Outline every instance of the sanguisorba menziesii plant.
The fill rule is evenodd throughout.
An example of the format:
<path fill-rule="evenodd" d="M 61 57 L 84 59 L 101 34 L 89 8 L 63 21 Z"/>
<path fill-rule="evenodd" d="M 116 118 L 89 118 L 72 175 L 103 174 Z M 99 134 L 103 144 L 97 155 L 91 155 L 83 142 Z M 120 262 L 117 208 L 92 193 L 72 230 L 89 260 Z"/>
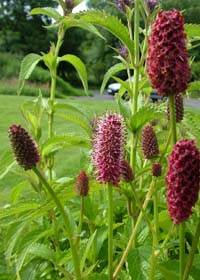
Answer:
<path fill-rule="evenodd" d="M 167 261 L 172 261 L 168 249 L 172 250 L 176 257 L 177 245 L 168 241 L 171 237 L 171 222 L 167 214 L 167 208 L 173 224 L 181 226 L 190 217 L 195 221 L 192 209 L 197 201 L 199 188 L 199 152 L 194 140 L 177 140 L 176 121 L 180 125 L 183 118 L 183 101 L 182 94 L 187 88 L 190 73 L 183 16 L 179 11 L 158 11 L 159 1 L 154 0 L 114 1 L 119 13 L 127 20 L 127 27 L 116 17 L 101 11 L 87 11 L 77 15 L 71 14 L 73 7 L 81 1 L 59 1 L 59 2 L 63 9 L 63 15 L 58 14 L 56 10 L 45 8 L 34 9 L 31 15 L 40 13 L 52 17 L 55 27 L 59 29 L 57 44 L 52 45 L 49 53 L 43 55 L 31 54 L 22 62 L 22 80 L 27 78 L 23 65 L 27 66 L 28 74 L 41 59 L 51 72 L 51 89 L 48 105 L 48 140 L 38 139 L 39 147 L 27 131 L 19 125 L 12 125 L 9 129 L 9 137 L 16 161 L 26 172 L 35 172 L 39 179 L 46 202 L 38 207 L 37 212 L 48 206 L 47 211 L 33 221 L 45 222 L 41 226 L 48 225 L 47 229 L 51 234 L 39 239 L 46 247 L 39 261 L 47 250 L 53 251 L 53 257 L 50 264 L 46 269 L 52 269 L 47 275 L 48 279 L 65 279 L 88 280 L 96 278 L 113 280 L 114 279 L 159 279 L 158 269 L 163 277 L 172 272 Z M 60 104 L 55 98 L 58 65 L 63 61 L 69 62 L 76 68 L 87 91 L 86 71 L 83 63 L 73 55 L 58 56 L 67 29 L 72 26 L 78 26 L 91 31 L 98 35 L 95 24 L 99 25 L 114 34 L 120 41 L 117 53 L 120 63 L 106 73 L 104 83 L 122 69 L 127 71 L 127 82 L 119 80 L 130 98 L 129 102 L 124 102 L 118 97 L 120 113 L 107 113 L 97 116 L 92 129 L 89 122 L 85 122 L 79 109 L 67 104 Z M 82 169 L 74 178 L 57 178 L 54 168 L 57 149 L 70 145 L 70 139 L 74 145 L 92 148 L 90 160 L 88 155 L 88 168 Z M 65 111 L 65 119 L 72 119 L 84 129 L 88 137 L 75 137 L 71 135 L 57 135 L 55 118 L 59 116 L 59 110 Z M 181 280 L 187 280 L 190 272 L 199 237 L 199 223 L 186 265 L 184 253 L 185 243 L 183 231 L 180 235 L 180 269 L 179 276 Z M 160 95 L 169 97 L 169 108 L 159 110 L 157 105 L 142 104 L 143 96 L 145 92 L 147 76 L 145 72 L 146 67 L 152 86 Z M 159 117 L 170 121 L 169 140 L 172 135 L 172 142 L 160 143 L 166 136 L 159 126 Z M 118 199 L 120 212 L 120 221 L 116 219 L 113 207 L 114 198 Z M 17 272 L 18 277 L 22 277 L 26 261 Z M 145 22 L 145 31 L 140 26 L 140 14 Z M 106 205 L 108 205 L 108 219 L 104 218 Z M 165 188 L 164 176 L 166 177 L 167 195 L 163 195 Z M 131 206 L 127 215 L 126 198 Z M 155 126 L 149 125 L 154 119 L 158 119 Z M 106 199 L 102 193 L 106 190 L 108 194 Z M 79 116 L 71 117 L 70 112 Z M 68 190 L 68 186 L 73 187 L 72 191 Z M 89 188 L 89 177 L 92 181 Z M 168 160 L 167 173 L 165 173 Z M 64 165 L 68 163 L 58 162 Z"/>

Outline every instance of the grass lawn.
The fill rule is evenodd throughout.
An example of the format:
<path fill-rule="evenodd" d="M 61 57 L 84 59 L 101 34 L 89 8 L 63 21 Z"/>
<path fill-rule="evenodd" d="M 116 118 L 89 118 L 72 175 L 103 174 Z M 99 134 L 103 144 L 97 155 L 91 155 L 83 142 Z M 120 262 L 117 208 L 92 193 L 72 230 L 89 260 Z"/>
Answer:
<path fill-rule="evenodd" d="M 1 118 L 0 127 L 1 137 L 0 154 L 9 149 L 8 137 L 7 135 L 8 127 L 13 124 L 20 124 L 25 127 L 25 122 L 21 113 L 20 109 L 22 104 L 28 100 L 33 100 L 34 98 L 30 97 L 18 96 L 6 96 L 0 95 L 0 106 Z M 75 147 L 69 147 L 71 148 L 66 148 L 57 154 L 56 159 L 56 172 L 58 176 L 72 176 L 77 174 L 83 166 L 80 158 L 83 156 L 83 152 L 81 152 L 79 148 Z M 101 113 L 107 110 L 116 110 L 117 106 L 114 101 L 99 101 L 87 100 L 75 98 L 67 98 L 65 99 L 59 99 L 59 103 L 68 103 L 73 104 L 77 106 L 84 111 L 87 116 L 92 120 L 93 116 L 97 113 Z M 82 134 L 81 130 L 76 124 L 66 121 L 62 119 L 55 119 L 55 129 L 56 133 L 63 134 L 74 133 L 78 134 Z M 0 189 L 5 189 L 7 194 L 9 189 L 17 184 L 22 179 L 14 174 L 10 173 L 0 180 Z M 45 117 L 43 121 L 43 131 L 44 137 L 47 132 L 47 118 Z"/>
<path fill-rule="evenodd" d="M 25 127 L 25 122 L 21 113 L 20 109 L 22 104 L 28 100 L 33 100 L 33 97 L 18 96 L 6 96 L 0 95 L 0 109 L 1 115 L 0 130 L 1 136 L 0 155 L 6 150 L 10 149 L 8 141 L 7 131 L 9 126 L 13 124 L 20 124 Z M 77 174 L 80 170 L 84 168 L 84 156 L 83 149 L 81 152 L 81 149 L 76 147 L 69 147 L 61 150 L 56 156 L 56 160 L 55 164 L 58 177 L 67 176 L 72 176 Z M 93 115 L 104 112 L 107 110 L 117 110 L 117 104 L 113 101 L 101 101 L 97 100 L 97 101 L 80 98 L 81 99 L 75 98 L 70 97 L 65 99 L 59 99 L 59 103 L 67 103 L 78 106 L 92 121 Z M 80 128 L 80 127 L 73 123 L 62 119 L 55 119 L 55 132 L 58 134 L 67 134 L 72 133 L 80 135 L 84 132 Z M 6 194 L 10 188 L 20 182 L 21 178 L 10 172 L 8 176 L 7 174 L 0 182 L 0 189 L 6 190 Z M 187 109 L 188 114 L 190 111 L 190 118 L 189 122 L 195 124 L 200 117 L 200 110 Z M 42 131 L 43 135 L 43 139 L 45 139 L 47 132 L 47 119 L 46 116 L 43 120 L 43 126 Z M 196 133 L 198 134 L 199 129 L 200 128 L 196 128 Z M 198 135 L 197 136 L 198 140 L 199 139 Z"/>

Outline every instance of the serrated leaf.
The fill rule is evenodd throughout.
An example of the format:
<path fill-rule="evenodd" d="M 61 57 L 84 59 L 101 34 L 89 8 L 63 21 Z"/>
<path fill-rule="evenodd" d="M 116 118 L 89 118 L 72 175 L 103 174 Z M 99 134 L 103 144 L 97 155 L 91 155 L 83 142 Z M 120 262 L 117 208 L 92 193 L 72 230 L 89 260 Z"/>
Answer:
<path fill-rule="evenodd" d="M 166 262 L 159 265 L 158 266 L 159 269 L 165 280 L 178 280 L 179 278 L 179 262 L 176 260 L 168 260 L 170 261 L 166 261 Z"/>
<path fill-rule="evenodd" d="M 141 107 L 138 112 L 131 117 L 130 122 L 130 128 L 133 133 L 137 132 L 137 130 L 141 128 L 147 123 L 153 119 L 158 117 L 161 113 L 158 111 L 153 107 L 148 105 L 149 106 L 145 106 Z"/>
<path fill-rule="evenodd" d="M 64 119 L 75 123 L 81 127 L 88 135 L 88 136 L 92 136 L 91 135 L 92 132 L 91 127 L 88 121 L 82 117 L 78 115 L 73 113 L 72 115 L 72 113 L 68 114 L 57 114 L 59 113 L 55 114 L 55 116 L 59 117 Z"/>
<path fill-rule="evenodd" d="M 42 58 L 41 56 L 37 54 L 31 53 L 24 57 L 21 63 L 21 65 L 19 77 L 18 94 L 20 94 L 23 88 L 25 80 L 27 80 L 30 76 L 34 69 L 38 63 Z"/>
<path fill-rule="evenodd" d="M 36 15 L 40 14 L 48 16 L 52 18 L 57 21 L 58 20 L 61 18 L 62 18 L 60 14 L 59 14 L 57 10 L 51 7 L 46 7 L 42 8 L 35 8 L 31 10 L 30 15 Z"/>
<path fill-rule="evenodd" d="M 184 24 L 184 28 L 187 35 L 190 36 L 200 36 L 200 24 L 190 24 L 186 23 L 188 24 Z"/>
<path fill-rule="evenodd" d="M 71 17 L 78 20 L 82 22 L 88 22 L 106 29 L 107 30 L 117 37 L 129 50 L 132 55 L 134 55 L 134 45 L 133 41 L 129 38 L 129 34 L 128 29 L 121 21 L 119 18 L 103 11 L 95 10 L 91 10 L 93 11 L 88 11 L 81 13 L 73 15 L 71 15 Z"/>
<path fill-rule="evenodd" d="M 88 90 L 87 73 L 86 68 L 84 64 L 81 60 L 81 59 L 74 55 L 67 54 L 69 55 L 65 55 L 60 58 L 60 61 L 63 61 L 68 62 L 73 65 L 76 70 L 77 71 L 80 78 L 82 82 L 84 89 L 86 93 L 87 94 L 88 94 Z"/>
<path fill-rule="evenodd" d="M 130 103 L 122 100 L 120 97 L 117 101 L 119 108 L 119 109 L 125 120 L 130 118 L 132 113 L 130 106 Z"/>
<path fill-rule="evenodd" d="M 25 201 L 10 205 L 5 205 L 5 206 L 0 208 L 0 219 L 3 218 L 13 215 L 18 214 L 22 214 L 20 213 L 24 212 L 36 209 L 37 208 L 41 205 L 40 204 L 32 201 L 27 202 L 29 201 L 24 202 Z"/>
<path fill-rule="evenodd" d="M 95 26 L 90 23 L 86 22 L 80 22 L 79 20 L 72 18 L 69 16 L 67 18 L 66 16 L 64 20 L 63 21 L 64 25 L 65 23 L 65 28 L 67 29 L 73 27 L 79 27 L 92 33 L 96 35 L 101 38 L 101 39 L 106 40 L 104 36 L 99 32 Z"/>
<path fill-rule="evenodd" d="M 100 93 L 101 94 L 102 94 L 109 79 L 115 75 L 117 73 L 121 71 L 126 69 L 127 68 L 123 65 L 125 64 L 119 63 L 109 68 L 109 70 L 105 73 L 104 78 L 101 86 Z"/>
<path fill-rule="evenodd" d="M 151 248 L 149 245 L 148 247 L 144 246 L 145 247 L 136 248 L 132 250 L 129 254 L 127 258 L 129 272 L 132 279 L 137 280 L 148 280 L 148 276 L 149 266 L 148 261 L 147 261 L 151 253 Z"/>
<path fill-rule="evenodd" d="M 56 258 L 56 255 L 54 251 L 50 248 L 45 245 L 40 243 L 36 243 L 31 246 L 30 247 L 28 251 L 28 253 L 29 253 L 43 259 L 45 259 L 55 262 Z"/>
<path fill-rule="evenodd" d="M 20 253 L 17 259 L 16 266 L 16 272 L 19 273 L 22 268 L 27 255 L 28 254 L 30 249 L 35 243 L 36 242 L 42 238 L 46 236 L 52 235 L 52 229 L 48 230 L 46 230 L 40 233 L 36 232 L 36 234 L 32 234 L 34 238 L 31 238 L 29 237 L 27 242 L 28 243 L 24 244 L 24 248 Z"/>
<path fill-rule="evenodd" d="M 90 141 L 88 138 L 80 136 L 76 136 L 69 135 L 65 136 L 55 136 L 47 140 L 42 146 L 42 156 L 46 156 L 59 150 L 64 147 L 73 146 L 77 146 L 86 148 L 90 148 Z"/>

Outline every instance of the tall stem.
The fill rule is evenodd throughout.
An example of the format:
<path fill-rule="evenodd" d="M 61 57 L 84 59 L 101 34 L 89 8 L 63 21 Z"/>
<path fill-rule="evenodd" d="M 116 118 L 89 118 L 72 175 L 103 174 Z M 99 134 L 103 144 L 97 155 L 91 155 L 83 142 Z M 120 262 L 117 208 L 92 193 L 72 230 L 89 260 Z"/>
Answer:
<path fill-rule="evenodd" d="M 133 89 L 132 108 L 132 112 L 133 116 L 137 111 L 138 107 L 138 99 L 139 79 L 139 65 L 140 59 L 139 33 L 139 0 L 135 0 L 134 19 L 134 44 L 135 54 L 134 63 L 135 67 L 134 74 Z M 136 135 L 132 135 L 131 158 L 131 165 L 134 171 L 135 169 L 136 159 L 137 139 L 137 133 Z"/>
<path fill-rule="evenodd" d="M 58 32 L 58 38 L 54 53 L 54 62 L 50 70 L 51 76 L 51 87 L 50 92 L 49 105 L 48 124 L 48 138 L 50 138 L 52 137 L 54 133 L 53 133 L 54 113 L 54 108 L 53 110 L 55 98 L 56 84 L 57 72 L 58 62 L 58 58 L 60 47 L 61 47 L 64 35 L 64 30 L 62 26 L 61 26 Z M 53 156 L 50 156 L 49 160 L 48 161 L 48 176 L 50 182 L 52 179 L 52 172 L 54 160 Z"/>
<path fill-rule="evenodd" d="M 185 263 L 185 224 L 183 221 L 179 226 L 179 276 L 180 280 L 184 279 L 183 278 L 184 269 Z M 172 94 L 169 98 L 170 116 L 170 121 L 172 133 L 172 142 L 173 146 L 175 144 L 177 140 L 176 125 L 176 121 L 175 102 L 175 96 L 173 95 Z"/>
<path fill-rule="evenodd" d="M 109 182 L 108 184 L 108 220 L 108 270 L 109 280 L 112 280 L 113 270 L 113 187 Z"/>
<path fill-rule="evenodd" d="M 183 277 L 185 265 L 185 224 L 183 221 L 179 226 L 179 279 L 182 280 L 183 280 Z"/>
<path fill-rule="evenodd" d="M 158 255 L 157 257 L 158 244 L 159 236 L 158 238 L 159 233 L 158 222 L 158 198 L 157 189 L 155 189 L 153 203 L 154 201 L 154 225 L 153 238 L 153 242 L 152 259 L 150 273 L 150 280 L 154 280 L 156 268 L 157 261 Z"/>
<path fill-rule="evenodd" d="M 126 248 L 116 269 L 114 272 L 113 276 L 113 280 L 117 279 L 117 277 L 129 253 L 135 240 L 140 224 L 142 220 L 143 215 L 143 211 L 140 211 L 140 213 L 138 217 L 134 228 L 133 229 L 132 233 Z M 142 206 L 143 210 L 145 210 L 149 202 L 154 191 L 156 182 L 155 177 L 153 177 L 149 190 L 146 196 L 146 198 Z"/>
<path fill-rule="evenodd" d="M 196 249 L 197 249 L 198 242 L 200 237 L 200 218 L 196 229 L 196 230 L 192 243 L 191 251 L 190 251 L 188 259 L 186 265 L 183 277 L 183 280 L 188 280 L 189 275 L 192 265 Z"/>
<path fill-rule="evenodd" d="M 80 263 L 78 252 L 78 251 L 75 245 L 75 240 L 71 226 L 70 219 L 68 216 L 67 212 L 65 212 L 64 208 L 56 194 L 47 181 L 40 171 L 36 168 L 33 168 L 33 170 L 38 177 L 41 181 L 49 194 L 54 201 L 62 216 L 65 226 L 66 233 L 69 240 L 72 256 L 74 267 L 75 272 L 76 280 L 81 280 Z"/>

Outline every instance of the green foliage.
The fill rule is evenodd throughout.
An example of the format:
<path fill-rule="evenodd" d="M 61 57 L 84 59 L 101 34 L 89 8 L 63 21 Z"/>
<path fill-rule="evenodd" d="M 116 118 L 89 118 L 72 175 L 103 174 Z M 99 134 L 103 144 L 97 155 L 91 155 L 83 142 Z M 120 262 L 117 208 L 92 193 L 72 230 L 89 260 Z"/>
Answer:
<path fill-rule="evenodd" d="M 90 11 L 83 13 L 73 16 L 77 19 L 84 22 L 88 22 L 93 24 L 98 25 L 104 28 L 110 32 L 114 35 L 125 45 L 126 45 L 129 50 L 131 54 L 134 54 L 133 42 L 134 41 L 130 40 L 127 27 L 116 17 L 103 11 Z"/>

